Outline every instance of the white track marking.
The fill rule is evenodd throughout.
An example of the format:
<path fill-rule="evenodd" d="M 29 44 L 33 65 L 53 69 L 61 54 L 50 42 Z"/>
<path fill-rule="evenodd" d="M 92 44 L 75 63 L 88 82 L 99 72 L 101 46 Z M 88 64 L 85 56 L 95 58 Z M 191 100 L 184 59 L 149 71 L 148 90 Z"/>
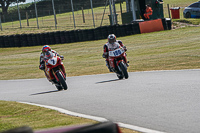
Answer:
<path fill-rule="evenodd" d="M 73 116 L 85 118 L 101 122 L 105 122 L 109 120 L 106 119 L 101 117 L 99 117 L 88 115 L 82 114 L 70 111 L 60 108 L 52 106 L 38 104 L 26 102 L 18 102 L 20 103 L 32 105 L 38 106 L 50 109 L 55 110 L 62 113 Z M 116 123 L 121 127 L 126 128 L 137 131 L 145 133 L 165 133 L 163 132 L 158 131 L 145 128 L 132 125 L 122 123 L 118 122 L 114 122 Z"/>

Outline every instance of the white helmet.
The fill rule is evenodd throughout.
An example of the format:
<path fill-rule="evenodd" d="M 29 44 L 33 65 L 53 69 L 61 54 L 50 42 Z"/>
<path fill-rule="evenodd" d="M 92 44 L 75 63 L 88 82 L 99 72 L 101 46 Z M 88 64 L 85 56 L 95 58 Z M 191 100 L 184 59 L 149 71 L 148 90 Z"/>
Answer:
<path fill-rule="evenodd" d="M 110 34 L 108 37 L 108 41 L 110 44 L 114 44 L 115 41 L 116 43 L 116 36 L 114 34 Z"/>

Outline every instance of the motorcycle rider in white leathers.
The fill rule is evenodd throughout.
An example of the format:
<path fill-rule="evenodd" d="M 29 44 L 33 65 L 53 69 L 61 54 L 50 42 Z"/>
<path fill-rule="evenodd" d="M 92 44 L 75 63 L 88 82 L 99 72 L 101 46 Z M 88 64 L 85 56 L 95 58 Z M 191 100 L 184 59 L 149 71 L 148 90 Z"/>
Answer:
<path fill-rule="evenodd" d="M 111 73 L 110 65 L 109 64 L 108 55 L 109 51 L 111 51 L 121 47 L 124 48 L 125 51 L 127 51 L 126 46 L 123 46 L 125 45 L 121 42 L 123 41 L 117 40 L 116 41 L 116 36 L 114 34 L 110 34 L 108 37 L 108 42 L 104 45 L 103 50 L 104 50 L 103 53 L 102 57 L 105 58 L 106 58 L 106 65 Z"/>
<path fill-rule="evenodd" d="M 45 44 L 42 48 L 42 51 L 40 55 L 40 63 L 39 68 L 40 70 L 44 70 L 45 68 L 44 62 L 45 64 L 44 60 L 45 54 L 47 51 L 51 51 L 56 54 L 63 60 L 65 58 L 63 56 L 58 54 L 56 51 L 52 50 L 50 46 L 46 45 Z"/>

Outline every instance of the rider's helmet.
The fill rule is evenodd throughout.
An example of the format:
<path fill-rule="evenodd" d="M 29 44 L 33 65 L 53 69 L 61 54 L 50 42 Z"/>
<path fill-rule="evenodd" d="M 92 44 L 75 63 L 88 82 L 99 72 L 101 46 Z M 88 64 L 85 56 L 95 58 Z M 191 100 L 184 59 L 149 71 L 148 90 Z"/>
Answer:
<path fill-rule="evenodd" d="M 53 53 L 50 51 L 46 51 L 45 53 L 45 57 L 43 58 L 48 59 L 49 59 L 53 57 Z"/>
<path fill-rule="evenodd" d="M 47 45 L 44 45 L 42 49 L 42 52 L 43 54 L 48 51 L 51 51 L 51 47 Z"/>
<path fill-rule="evenodd" d="M 114 44 L 115 41 L 116 43 L 116 36 L 114 34 L 110 34 L 108 37 L 108 41 L 110 44 Z"/>

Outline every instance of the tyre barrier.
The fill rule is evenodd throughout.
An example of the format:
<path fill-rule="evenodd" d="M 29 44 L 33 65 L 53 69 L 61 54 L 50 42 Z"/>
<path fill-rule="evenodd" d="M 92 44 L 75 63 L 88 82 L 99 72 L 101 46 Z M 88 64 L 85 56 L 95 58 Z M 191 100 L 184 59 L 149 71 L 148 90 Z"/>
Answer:
<path fill-rule="evenodd" d="M 9 47 L 10 47 L 14 46 L 15 48 L 14 37 L 14 35 L 9 35 L 9 40 L 8 38 L 9 43 Z"/>
<path fill-rule="evenodd" d="M 169 29 L 167 28 L 167 24 L 165 19 L 166 18 L 162 19 L 162 22 L 164 30 L 165 30 Z"/>
<path fill-rule="evenodd" d="M 88 30 L 86 30 L 87 32 L 86 32 L 87 34 L 84 34 L 84 31 L 83 31 L 83 34 L 88 37 L 88 40 L 95 40 L 95 36 L 94 36 L 94 29 L 88 29 Z M 87 41 L 86 39 L 85 41 Z M 88 35 L 88 36 L 87 36 Z"/>
<path fill-rule="evenodd" d="M 46 44 L 45 35 L 44 33 L 40 33 L 39 35 L 41 43 L 41 45 L 45 45 Z"/>
<path fill-rule="evenodd" d="M 45 43 L 45 44 L 49 45 L 47 44 L 52 44 L 50 42 L 50 38 L 49 33 L 44 33 Z"/>
<path fill-rule="evenodd" d="M 162 25 L 163 23 L 164 30 L 171 30 L 172 23 L 170 18 L 163 18 L 162 21 Z"/>
<path fill-rule="evenodd" d="M 65 37 L 66 43 L 71 43 L 71 40 L 69 34 L 70 34 L 69 31 L 64 31 L 64 35 Z"/>
<path fill-rule="evenodd" d="M 76 42 L 75 39 L 76 41 L 75 36 L 75 31 L 73 30 L 71 31 L 69 31 L 69 36 L 70 42 Z"/>
<path fill-rule="evenodd" d="M 79 39 L 79 43 L 80 42 L 85 40 L 85 36 L 83 32 L 85 30 L 78 30 L 76 31 L 77 37 L 76 35 L 77 39 L 78 41 Z"/>
<path fill-rule="evenodd" d="M 120 25 L 120 27 L 121 37 L 126 36 L 126 25 Z"/>
<path fill-rule="evenodd" d="M 118 37 L 121 37 L 122 36 L 121 31 L 120 27 L 121 29 L 120 25 L 116 25 L 115 29 L 116 27 L 116 33 L 114 34 Z"/>
<path fill-rule="evenodd" d="M 59 35 L 60 33 L 60 39 L 61 43 L 66 43 L 65 35 L 64 31 L 60 31 Z"/>
<path fill-rule="evenodd" d="M 6 47 L 15 47 L 34 46 L 42 45 L 57 44 L 70 43 L 74 42 L 87 41 L 95 40 L 106 39 L 109 34 L 114 34 L 118 37 L 121 37 L 129 35 L 139 34 L 141 33 L 140 29 L 139 22 L 137 23 L 133 23 L 122 25 L 104 26 L 95 28 L 95 29 L 76 30 L 68 31 L 62 31 L 50 32 L 34 34 L 30 34 L 12 35 L 0 36 L 0 46 L 1 48 Z M 162 19 L 164 30 L 171 30 L 171 26 L 172 24 L 171 19 L 167 18 Z"/>
<path fill-rule="evenodd" d="M 94 29 L 94 34 L 95 38 L 94 36 L 95 40 L 97 40 L 103 39 L 103 37 L 101 33 L 103 33 L 101 31 L 101 27 L 98 27 Z"/>
<path fill-rule="evenodd" d="M 50 40 L 49 44 L 56 44 L 56 41 L 54 36 L 54 32 L 50 32 L 48 33 L 49 35 L 49 40 Z"/>
<path fill-rule="evenodd" d="M 33 46 L 32 35 L 33 34 L 27 34 L 27 40 L 28 46 Z"/>
<path fill-rule="evenodd" d="M 14 39 L 15 47 L 21 47 L 21 44 L 20 35 L 14 35 Z"/>
<path fill-rule="evenodd" d="M 5 36 L 3 37 L 4 39 L 4 43 L 5 45 L 3 46 L 8 47 L 9 47 L 9 36 Z"/>
<path fill-rule="evenodd" d="M 132 24 L 133 35 L 134 34 L 140 34 L 141 32 L 140 33 L 139 23 L 134 23 L 136 24 Z"/>
<path fill-rule="evenodd" d="M 108 34 L 106 35 L 113 34 L 115 34 L 113 28 L 113 26 L 107 26 L 107 28 Z"/>
<path fill-rule="evenodd" d="M 42 40 L 41 42 L 40 34 L 36 34 L 36 45 L 42 45 Z"/>
<path fill-rule="evenodd" d="M 20 35 L 20 40 L 22 48 L 23 47 L 28 46 L 27 43 L 28 45 L 27 41 L 28 43 L 27 38 L 27 34 L 24 34 Z"/>
<path fill-rule="evenodd" d="M 124 33 L 127 35 L 132 35 L 133 33 L 132 24 L 126 24 L 124 27 L 126 32 Z"/>
<path fill-rule="evenodd" d="M 56 31 L 58 32 L 54 32 L 55 43 L 53 44 L 60 44 L 61 42 L 60 35 L 60 31 Z"/>
<path fill-rule="evenodd" d="M 82 33 L 82 30 L 74 30 L 74 35 L 75 37 L 74 42 L 78 42 L 82 40 L 79 40 L 83 37 L 80 36 L 79 38 L 79 33 Z"/>
<path fill-rule="evenodd" d="M 5 47 L 4 40 L 4 36 L 0 36 L 0 46 L 1 48 Z"/>
<path fill-rule="evenodd" d="M 171 30 L 172 28 L 172 22 L 170 18 L 166 18 L 165 17 L 166 23 L 168 30 Z"/>
<path fill-rule="evenodd" d="M 37 46 L 37 43 L 36 34 L 31 34 L 32 40 L 32 46 Z"/>
<path fill-rule="evenodd" d="M 103 38 L 107 38 L 108 36 L 108 26 L 102 26 L 101 29 L 101 33 Z"/>

